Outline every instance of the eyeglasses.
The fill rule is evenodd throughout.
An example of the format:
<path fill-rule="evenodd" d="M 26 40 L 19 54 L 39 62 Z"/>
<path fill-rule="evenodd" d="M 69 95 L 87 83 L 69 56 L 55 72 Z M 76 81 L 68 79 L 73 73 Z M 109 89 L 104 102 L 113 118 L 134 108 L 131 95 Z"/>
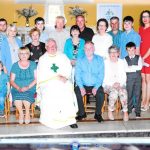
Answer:
<path fill-rule="evenodd" d="M 28 55 L 30 53 L 18 53 L 21 55 Z"/>
<path fill-rule="evenodd" d="M 149 18 L 150 16 L 142 16 L 142 18 Z"/>

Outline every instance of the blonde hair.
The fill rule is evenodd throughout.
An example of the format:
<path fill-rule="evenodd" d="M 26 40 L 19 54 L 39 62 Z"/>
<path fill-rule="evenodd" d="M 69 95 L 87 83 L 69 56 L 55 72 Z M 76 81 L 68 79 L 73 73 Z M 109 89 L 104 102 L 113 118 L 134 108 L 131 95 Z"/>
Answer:
<path fill-rule="evenodd" d="M 23 51 L 27 52 L 28 54 L 28 59 L 30 56 L 30 50 L 26 47 L 20 47 L 19 49 L 19 53 L 17 54 L 19 54 Z M 19 58 L 20 58 L 20 57 L 19 56 Z"/>
<path fill-rule="evenodd" d="M 17 26 L 14 24 L 9 24 L 7 28 L 6 34 L 8 35 L 10 30 L 12 29 L 16 30 L 16 35 L 17 33 Z"/>

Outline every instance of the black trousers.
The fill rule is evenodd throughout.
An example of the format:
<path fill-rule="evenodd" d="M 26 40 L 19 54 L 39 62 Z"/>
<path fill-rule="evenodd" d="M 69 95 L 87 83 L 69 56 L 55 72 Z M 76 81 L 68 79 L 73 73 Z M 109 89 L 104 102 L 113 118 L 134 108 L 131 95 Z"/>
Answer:
<path fill-rule="evenodd" d="M 131 113 L 132 111 L 133 104 L 133 100 L 134 98 L 136 103 L 135 108 L 135 113 L 140 113 L 141 111 L 141 76 L 137 76 L 137 78 L 132 78 L 128 77 L 127 80 L 127 84 L 128 100 L 128 112 Z"/>
<path fill-rule="evenodd" d="M 102 86 L 100 86 L 97 91 L 96 96 L 95 94 L 96 102 L 96 109 L 95 114 L 100 115 L 101 115 L 101 110 L 103 105 L 104 99 L 104 92 Z M 79 111 L 78 110 L 78 115 L 81 116 L 85 113 L 83 101 L 83 96 L 82 98 L 81 92 L 79 86 L 76 86 L 75 88 L 75 92 L 77 99 Z M 92 93 L 93 86 L 84 86 L 84 87 L 86 91 L 86 93 Z"/>

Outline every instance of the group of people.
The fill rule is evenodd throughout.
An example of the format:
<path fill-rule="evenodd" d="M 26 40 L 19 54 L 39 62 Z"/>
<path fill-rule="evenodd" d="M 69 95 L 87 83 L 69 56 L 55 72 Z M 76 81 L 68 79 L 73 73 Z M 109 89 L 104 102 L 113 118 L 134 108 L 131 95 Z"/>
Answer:
<path fill-rule="evenodd" d="M 71 128 L 78 128 L 76 121 L 87 117 L 84 107 L 82 97 L 88 93 L 92 93 L 96 99 L 96 108 L 94 118 L 99 122 L 104 121 L 101 110 L 104 102 L 104 93 L 108 93 L 108 116 L 110 120 L 114 120 L 113 112 L 115 103 L 118 97 L 118 95 L 122 105 L 123 114 L 123 120 L 127 122 L 134 106 L 135 110 L 135 114 L 137 118 L 141 116 L 141 110 L 146 111 L 149 109 L 150 92 L 150 35 L 150 10 L 146 10 L 141 13 L 140 20 L 141 26 L 138 33 L 134 31 L 133 26 L 134 21 L 131 15 L 124 17 L 123 22 L 124 32 L 119 29 L 119 17 L 113 16 L 110 20 L 110 25 L 112 30 L 108 32 L 107 31 L 109 24 L 105 18 L 98 19 L 96 28 L 98 32 L 94 34 L 91 28 L 86 27 L 84 16 L 80 15 L 76 17 L 76 24 L 70 28 L 70 34 L 65 28 L 65 18 L 61 16 L 56 17 L 56 21 L 55 30 L 50 33 L 45 30 L 45 23 L 43 18 L 39 17 L 35 19 L 35 26 L 29 33 L 30 38 L 27 44 L 23 46 L 21 41 L 17 36 L 17 30 L 16 26 L 12 24 L 7 26 L 7 21 L 3 18 L 0 19 L 0 89 L 0 116 L 4 116 L 4 102 L 6 97 L 12 97 L 14 103 L 19 112 L 19 124 L 30 124 L 30 105 L 35 102 L 35 96 L 37 100 L 36 102 L 40 107 L 40 122 L 47 126 L 55 129 L 70 125 Z M 23 112 L 23 105 L 25 108 L 25 116 Z"/>

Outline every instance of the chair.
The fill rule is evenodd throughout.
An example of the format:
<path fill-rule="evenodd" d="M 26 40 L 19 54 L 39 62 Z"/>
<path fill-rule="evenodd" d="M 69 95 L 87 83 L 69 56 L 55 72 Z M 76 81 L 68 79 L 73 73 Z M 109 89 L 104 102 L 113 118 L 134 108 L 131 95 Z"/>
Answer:
<path fill-rule="evenodd" d="M 31 118 L 33 119 L 35 115 L 35 104 L 33 104 L 35 103 L 31 104 L 30 109 Z M 16 119 L 20 118 L 19 117 L 19 112 L 17 108 L 16 107 L 16 112 L 15 116 L 16 114 Z M 25 109 L 26 108 L 23 108 L 23 112 Z"/>
<path fill-rule="evenodd" d="M 85 93 L 87 94 L 83 96 L 83 101 L 85 112 L 90 113 L 95 112 L 95 110 L 96 106 L 94 105 L 87 105 L 87 95 L 94 95 L 91 93 Z M 104 103 L 102 108 L 102 112 L 103 114 L 105 110 L 106 112 L 107 108 L 107 96 L 105 93 Z"/>
<path fill-rule="evenodd" d="M 118 114 L 120 112 L 121 108 L 121 103 L 119 99 L 120 98 L 118 98 L 115 104 L 116 109 L 115 110 L 116 114 Z M 103 112 L 107 110 L 108 110 L 108 95 L 109 94 L 105 93 L 105 97 L 104 104 L 102 109 L 104 109 Z"/>
<path fill-rule="evenodd" d="M 4 105 L 4 109 L 5 119 L 7 123 L 10 113 L 10 103 L 8 98 L 6 98 L 5 101 Z"/>

